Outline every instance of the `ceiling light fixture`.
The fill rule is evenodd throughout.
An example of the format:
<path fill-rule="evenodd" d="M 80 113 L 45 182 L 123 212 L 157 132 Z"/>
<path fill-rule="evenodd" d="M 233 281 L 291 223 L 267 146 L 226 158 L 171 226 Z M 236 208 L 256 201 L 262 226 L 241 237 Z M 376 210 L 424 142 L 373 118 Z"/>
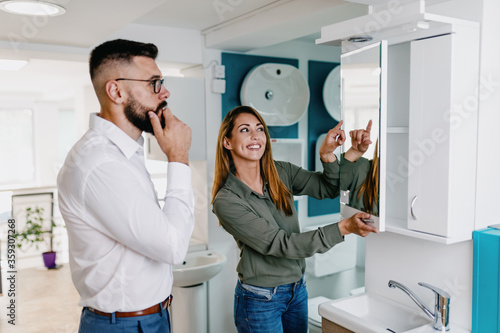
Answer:
<path fill-rule="evenodd" d="M 42 16 L 56 16 L 64 14 L 66 11 L 63 7 L 57 4 L 45 1 L 29 0 L 4 0 L 0 2 L 0 9 L 9 13 L 17 14 L 21 15 Z"/>
<path fill-rule="evenodd" d="M 359 43 L 371 41 L 373 38 L 371 36 L 367 35 L 364 35 L 360 36 L 355 36 L 348 38 L 348 41 L 354 43 Z"/>

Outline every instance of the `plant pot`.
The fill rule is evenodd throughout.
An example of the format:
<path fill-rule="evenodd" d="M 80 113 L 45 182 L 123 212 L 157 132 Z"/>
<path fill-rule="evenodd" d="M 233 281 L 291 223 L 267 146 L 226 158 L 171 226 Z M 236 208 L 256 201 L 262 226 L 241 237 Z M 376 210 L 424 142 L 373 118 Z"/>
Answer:
<path fill-rule="evenodd" d="M 55 260 L 56 262 L 56 252 L 52 251 L 48 251 L 50 252 L 46 252 L 42 253 L 42 255 L 44 262 L 45 266 L 50 269 L 56 267 Z"/>

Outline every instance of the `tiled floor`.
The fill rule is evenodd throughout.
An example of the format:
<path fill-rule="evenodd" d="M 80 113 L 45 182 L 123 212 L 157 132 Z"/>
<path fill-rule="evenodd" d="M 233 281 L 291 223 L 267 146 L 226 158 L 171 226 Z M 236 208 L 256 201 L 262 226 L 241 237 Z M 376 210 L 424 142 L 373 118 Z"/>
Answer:
<path fill-rule="evenodd" d="M 78 327 L 81 309 L 77 304 L 79 299 L 78 294 L 72 283 L 68 264 L 64 264 L 61 268 L 54 270 L 48 270 L 43 267 L 19 270 L 17 274 L 16 299 L 16 314 L 15 327 L 7 322 L 11 319 L 7 316 L 7 307 L 11 299 L 8 295 L 8 289 L 6 272 L 2 270 L 3 294 L 0 298 L 0 332 L 5 333 L 73 333 L 78 331 Z"/>

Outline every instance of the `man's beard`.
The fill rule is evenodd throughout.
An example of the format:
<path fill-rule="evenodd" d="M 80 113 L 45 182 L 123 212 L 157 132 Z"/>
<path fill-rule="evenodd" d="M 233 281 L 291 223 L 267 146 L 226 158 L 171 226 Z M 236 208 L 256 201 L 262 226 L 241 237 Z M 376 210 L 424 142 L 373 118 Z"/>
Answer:
<path fill-rule="evenodd" d="M 145 106 L 140 103 L 131 96 L 124 109 L 125 115 L 130 122 L 136 127 L 140 130 L 154 135 L 154 131 L 147 111 L 153 111 L 152 109 Z M 163 116 L 162 111 L 168 105 L 166 100 L 160 103 L 154 112 L 159 117 L 162 128 L 165 128 L 165 120 Z"/>

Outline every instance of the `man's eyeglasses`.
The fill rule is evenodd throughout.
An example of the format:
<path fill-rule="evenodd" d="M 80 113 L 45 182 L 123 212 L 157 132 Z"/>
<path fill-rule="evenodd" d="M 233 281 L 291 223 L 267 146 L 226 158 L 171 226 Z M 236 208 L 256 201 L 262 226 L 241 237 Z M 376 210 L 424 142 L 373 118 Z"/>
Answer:
<path fill-rule="evenodd" d="M 154 93 L 157 94 L 161 91 L 161 88 L 164 83 L 165 78 L 159 78 L 147 80 L 139 79 L 119 78 L 114 80 L 117 81 L 133 81 L 150 82 L 150 84 L 153 88 Z"/>

